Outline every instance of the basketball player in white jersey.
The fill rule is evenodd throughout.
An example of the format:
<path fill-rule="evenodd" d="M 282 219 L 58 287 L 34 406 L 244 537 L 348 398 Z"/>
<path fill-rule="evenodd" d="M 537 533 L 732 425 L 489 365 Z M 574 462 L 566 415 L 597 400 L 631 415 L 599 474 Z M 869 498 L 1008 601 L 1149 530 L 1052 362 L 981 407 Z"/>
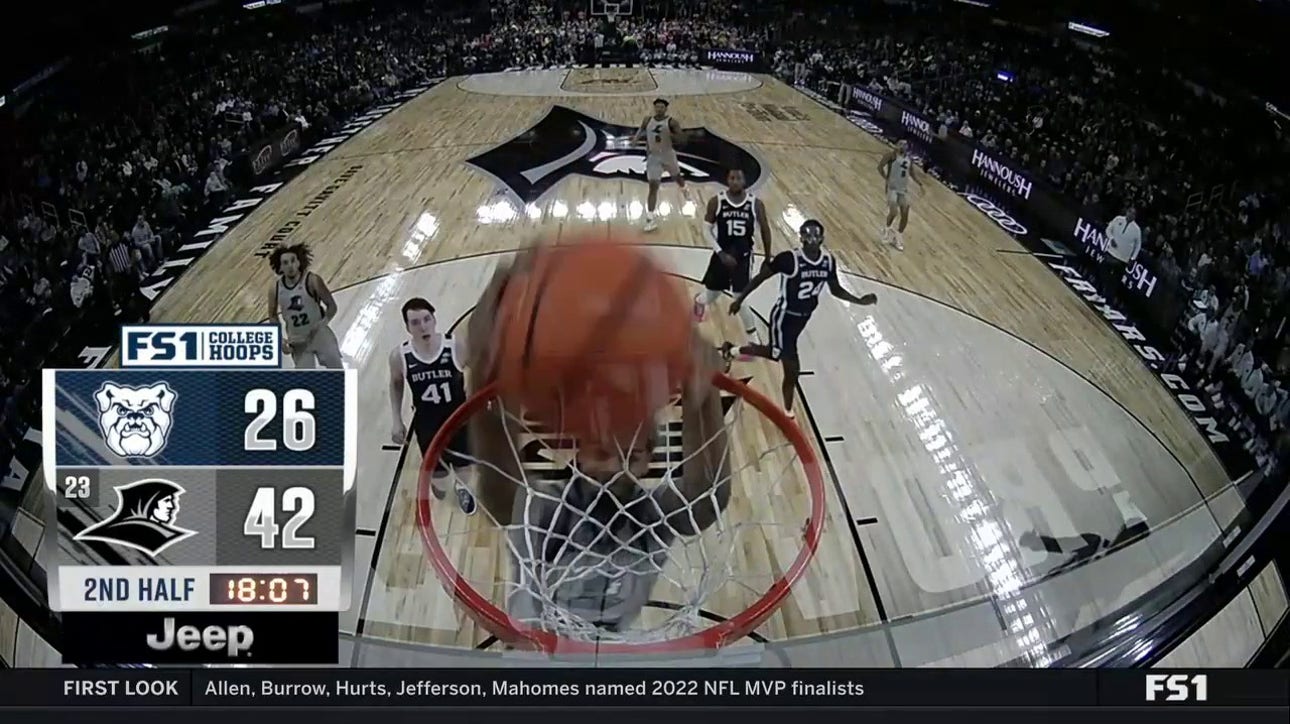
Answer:
<path fill-rule="evenodd" d="M 682 391 L 682 458 L 686 462 L 679 477 L 647 491 L 635 482 L 647 475 L 657 442 L 653 411 L 642 421 L 641 434 L 627 439 L 581 440 L 566 479 L 555 483 L 527 480 L 519 466 L 515 444 L 504 425 L 500 406 L 491 407 L 472 417 L 470 433 L 474 450 L 482 464 L 477 466 L 480 502 L 493 519 L 509 531 L 512 553 L 526 551 L 535 558 L 512 562 L 512 583 L 516 584 L 507 604 L 512 618 L 535 623 L 547 604 L 533 593 L 539 586 L 563 609 L 605 631 L 627 631 L 646 603 L 674 539 L 697 535 L 718 520 L 730 499 L 728 444 L 718 390 L 710 384 L 713 373 L 729 366 L 718 351 L 695 332 L 696 373 Z M 473 312 L 467 337 L 471 370 L 488 369 L 496 304 L 512 270 L 525 268 L 526 260 L 521 257 L 512 268 L 499 270 Z M 523 494 L 515 480 L 560 499 Z M 492 376 L 484 375 L 470 380 L 477 389 Z M 534 584 L 531 574 L 543 579 Z"/>
<path fill-rule="evenodd" d="M 283 350 L 292 356 L 296 369 L 311 369 L 318 365 L 327 368 L 343 368 L 343 362 L 337 339 L 328 325 L 338 310 L 333 295 L 319 275 L 310 271 L 311 252 L 305 244 L 276 247 L 269 259 L 271 267 L 278 276 L 267 296 L 269 319 L 281 318 L 284 327 Z"/>
<path fill-rule="evenodd" d="M 903 251 L 903 234 L 907 226 L 909 213 L 908 183 L 912 179 L 921 186 L 921 182 L 915 175 L 917 167 L 909 153 L 908 142 L 902 139 L 896 144 L 895 148 L 881 159 L 878 169 L 885 182 L 888 215 L 882 233 L 882 240 Z M 898 214 L 900 219 L 898 229 L 893 229 L 892 224 Z"/>
<path fill-rule="evenodd" d="M 684 133 L 679 123 L 668 114 L 669 101 L 659 98 L 653 102 L 653 115 L 646 117 L 631 140 L 632 145 L 638 145 L 644 136 L 647 150 L 646 161 L 646 175 L 649 186 L 646 209 L 644 231 L 657 230 L 656 212 L 659 188 L 665 171 L 675 181 L 683 196 L 688 194 L 674 147 L 684 142 Z"/>
<path fill-rule="evenodd" d="M 733 168 L 727 172 L 727 189 L 707 201 L 704 230 L 713 253 L 703 279 L 704 290 L 695 299 L 694 313 L 696 321 L 704 320 L 707 307 L 724 292 L 739 293 L 749 285 L 755 234 L 760 231 L 765 265 L 771 262 L 771 235 L 768 217 L 762 202 L 745 189 L 745 174 L 741 169 Z M 755 334 L 755 316 L 746 308 L 741 310 L 740 318 L 749 337 Z"/>
<path fill-rule="evenodd" d="M 446 420 L 466 399 L 464 356 L 456 347 L 454 339 L 438 332 L 434 307 L 425 299 L 418 297 L 407 300 L 400 311 L 410 337 L 394 348 L 389 355 L 389 395 L 393 422 L 391 437 L 394 444 L 402 446 L 407 440 L 407 427 L 404 422 L 404 384 L 412 391 L 413 429 L 423 459 L 435 436 Z M 436 465 L 432 490 L 437 498 L 442 499 L 446 494 L 439 482 L 448 475 L 450 466 L 470 465 L 469 459 L 463 456 L 469 452 L 466 428 L 462 427 Z M 474 497 L 459 478 L 455 490 L 459 506 L 465 514 L 473 514 L 476 509 Z"/>
<path fill-rule="evenodd" d="M 876 295 L 871 293 L 857 297 L 839 283 L 835 258 L 823 248 L 824 228 L 821 222 L 813 219 L 803 223 L 799 231 L 802 248 L 781 252 L 753 278 L 751 282 L 730 305 L 730 314 L 738 313 L 748 296 L 774 274 L 781 274 L 779 295 L 772 309 L 770 323 L 770 345 L 748 344 L 737 349 L 742 358 L 759 357 L 780 362 L 783 369 L 782 391 L 785 409 L 791 418 L 796 416 L 793 410 L 794 392 L 800 372 L 798 339 L 816 308 L 821 294 L 826 286 L 835 297 L 854 304 L 869 305 L 876 303 Z M 728 356 L 734 347 L 727 342 L 723 350 Z"/>

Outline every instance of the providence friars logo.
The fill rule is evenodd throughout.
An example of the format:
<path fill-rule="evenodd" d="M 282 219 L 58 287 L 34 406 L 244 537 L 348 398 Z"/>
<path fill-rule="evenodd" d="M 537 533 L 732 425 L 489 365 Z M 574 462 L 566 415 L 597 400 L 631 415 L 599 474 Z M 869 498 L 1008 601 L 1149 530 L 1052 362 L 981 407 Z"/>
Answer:
<path fill-rule="evenodd" d="M 95 541 L 133 548 L 154 557 L 170 546 L 197 533 L 175 525 L 179 509 L 179 498 L 185 491 L 182 486 L 164 479 L 147 479 L 114 487 L 118 502 L 114 513 L 104 520 L 85 529 L 73 537 L 79 541 Z"/>
<path fill-rule="evenodd" d="M 562 106 L 555 106 L 536 125 L 507 142 L 468 160 L 469 164 L 496 178 L 524 203 L 534 202 L 570 174 L 609 179 L 629 179 L 646 182 L 645 148 L 627 146 L 637 127 L 611 124 Z M 736 167 L 744 171 L 748 188 L 754 188 L 763 176 L 762 164 L 752 153 L 710 132 L 705 128 L 684 128 L 686 141 L 676 147 L 678 161 L 688 179 L 700 183 L 723 182 L 727 168 Z"/>

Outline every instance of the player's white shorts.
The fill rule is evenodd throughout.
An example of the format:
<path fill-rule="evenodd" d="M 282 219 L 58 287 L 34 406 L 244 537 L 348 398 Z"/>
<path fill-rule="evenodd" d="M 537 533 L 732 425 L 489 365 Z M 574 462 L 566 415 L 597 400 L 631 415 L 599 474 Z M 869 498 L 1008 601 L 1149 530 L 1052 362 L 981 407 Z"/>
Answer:
<path fill-rule="evenodd" d="M 318 364 L 325 368 L 336 369 L 343 368 L 343 361 L 337 338 L 329 327 L 324 326 L 320 328 L 308 344 L 291 344 L 291 353 L 295 369 L 314 369 Z"/>
<path fill-rule="evenodd" d="M 892 189 L 887 191 L 887 202 L 890 207 L 908 207 L 908 195 L 906 190 L 896 190 Z"/>
<path fill-rule="evenodd" d="M 674 179 L 680 177 L 679 164 L 675 152 L 660 154 L 648 154 L 646 160 L 646 175 L 648 180 L 652 182 L 661 181 L 665 170 Z"/>

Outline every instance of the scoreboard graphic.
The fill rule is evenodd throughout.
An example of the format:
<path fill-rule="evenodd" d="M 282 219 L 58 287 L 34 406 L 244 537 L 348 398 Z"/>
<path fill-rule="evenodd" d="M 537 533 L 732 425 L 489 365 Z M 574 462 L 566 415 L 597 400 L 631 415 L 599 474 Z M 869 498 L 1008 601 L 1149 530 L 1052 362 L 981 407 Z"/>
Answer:
<path fill-rule="evenodd" d="M 273 325 L 125 327 L 121 369 L 45 370 L 43 393 L 45 480 L 50 501 L 48 525 L 64 537 L 47 560 L 49 605 L 63 617 L 65 664 L 135 663 L 335 663 L 338 613 L 351 605 L 355 518 L 356 429 L 355 370 L 279 370 L 279 329 Z M 146 366 L 162 348 L 166 366 Z"/>

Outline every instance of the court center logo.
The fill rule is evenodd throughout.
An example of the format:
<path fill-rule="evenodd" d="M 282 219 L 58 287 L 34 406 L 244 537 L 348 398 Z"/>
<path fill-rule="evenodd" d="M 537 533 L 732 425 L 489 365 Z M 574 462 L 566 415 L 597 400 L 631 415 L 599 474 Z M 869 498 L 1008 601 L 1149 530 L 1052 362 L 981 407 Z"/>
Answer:
<path fill-rule="evenodd" d="M 134 387 L 105 382 L 95 394 L 101 434 L 106 445 L 116 455 L 127 458 L 152 458 L 165 448 L 172 425 L 172 415 L 177 394 L 166 382 L 159 382 L 150 386 Z"/>
<path fill-rule="evenodd" d="M 627 145 L 637 128 L 608 123 L 563 106 L 555 106 L 536 125 L 503 144 L 470 159 L 467 163 L 496 178 L 523 203 L 535 202 L 561 181 L 572 175 L 609 179 L 646 180 L 645 149 Z M 677 148 L 678 161 L 688 180 L 700 183 L 723 182 L 727 168 L 736 167 L 743 169 L 748 188 L 755 188 L 764 175 L 762 164 L 751 152 L 700 127 L 684 129 L 687 141 Z"/>
<path fill-rule="evenodd" d="M 524 432 L 520 437 L 518 453 L 526 481 L 563 484 L 569 480 L 569 466 L 576 456 L 577 442 L 574 438 L 548 428 L 536 420 L 525 419 L 520 423 Z M 670 477 L 677 479 L 683 472 L 683 463 L 679 456 L 658 452 L 659 449 L 679 452 L 682 448 L 683 427 L 680 398 L 676 397 L 665 412 L 656 443 L 656 452 L 648 471 L 641 480 L 652 485 Z M 720 394 L 723 419 L 731 420 L 731 412 L 739 398 L 723 390 Z M 749 384 L 753 377 L 740 377 L 742 384 Z"/>
<path fill-rule="evenodd" d="M 178 499 L 186 490 L 172 481 L 161 479 L 148 479 L 114 487 L 118 500 L 115 512 L 104 520 L 87 528 L 74 536 L 76 541 L 96 541 L 135 549 L 154 557 L 170 546 L 197 533 L 175 525 L 179 509 Z"/>

